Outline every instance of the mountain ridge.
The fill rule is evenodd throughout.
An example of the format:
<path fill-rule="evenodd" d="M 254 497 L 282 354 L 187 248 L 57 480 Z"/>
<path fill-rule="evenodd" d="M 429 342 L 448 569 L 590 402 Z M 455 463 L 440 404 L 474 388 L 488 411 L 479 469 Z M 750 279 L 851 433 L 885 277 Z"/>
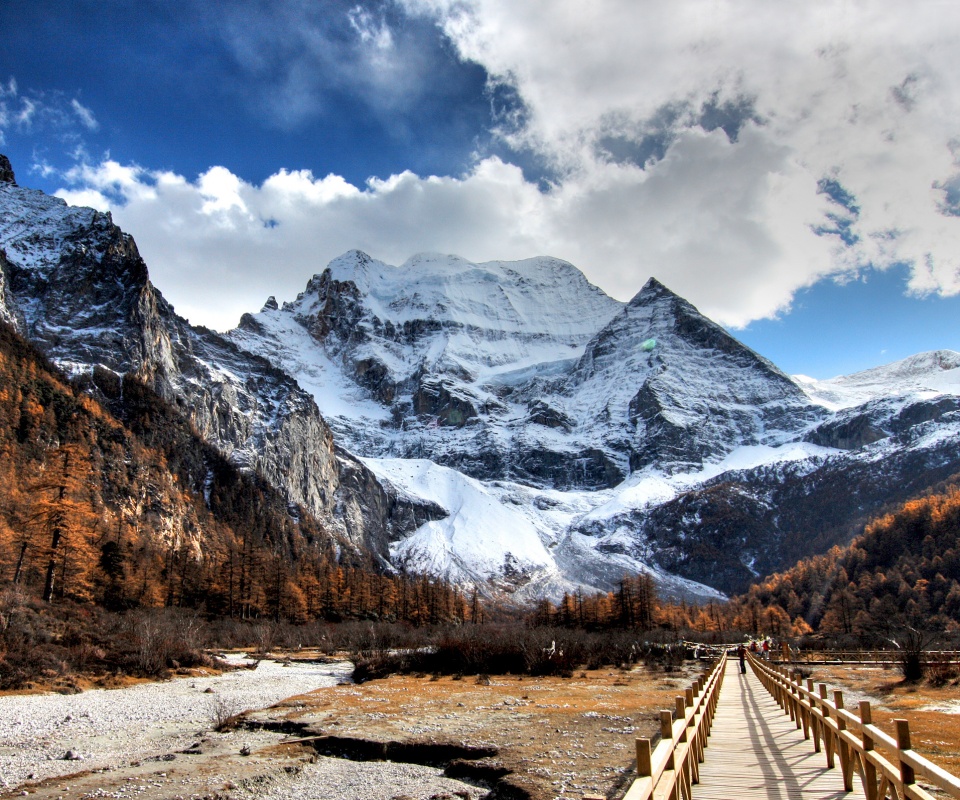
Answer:
<path fill-rule="evenodd" d="M 385 568 L 427 572 L 530 600 L 578 588 L 608 590 L 624 574 L 654 574 L 666 595 L 702 599 L 737 590 L 754 575 L 782 567 L 780 556 L 849 539 L 866 514 L 919 483 L 934 484 L 946 470 L 960 468 L 960 388 L 951 351 L 914 359 L 913 366 L 819 386 L 794 381 L 653 278 L 626 304 L 608 297 L 569 263 L 548 257 L 478 264 L 453 256 L 418 254 L 396 268 L 355 250 L 346 253 L 310 279 L 296 299 L 279 305 L 273 297 L 226 335 L 187 325 L 153 287 L 132 238 L 117 229 L 110 218 L 5 182 L 0 186 L 0 310 L 58 363 L 80 375 L 99 367 L 138 374 L 187 414 L 201 433 L 237 466 L 260 474 L 359 548 L 375 553 Z M 824 391 L 852 398 L 846 407 L 824 400 Z M 925 389 L 903 383 L 909 370 Z"/>

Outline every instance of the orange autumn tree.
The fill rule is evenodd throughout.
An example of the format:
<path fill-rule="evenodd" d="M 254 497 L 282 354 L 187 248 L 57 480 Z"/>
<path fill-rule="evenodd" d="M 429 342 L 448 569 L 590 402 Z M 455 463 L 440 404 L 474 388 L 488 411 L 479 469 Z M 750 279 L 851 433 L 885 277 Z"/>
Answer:
<path fill-rule="evenodd" d="M 43 575 L 42 599 L 47 602 L 53 601 L 58 575 L 62 585 L 57 593 L 85 599 L 89 592 L 90 574 L 96 565 L 94 542 L 97 517 L 94 511 L 88 481 L 90 472 L 89 457 L 78 444 L 59 446 L 47 456 L 42 474 L 29 488 L 27 493 L 32 502 L 26 521 L 28 536 L 24 541 L 19 558 L 16 582 L 23 573 L 22 566 L 28 551 L 33 551 L 35 560 Z"/>

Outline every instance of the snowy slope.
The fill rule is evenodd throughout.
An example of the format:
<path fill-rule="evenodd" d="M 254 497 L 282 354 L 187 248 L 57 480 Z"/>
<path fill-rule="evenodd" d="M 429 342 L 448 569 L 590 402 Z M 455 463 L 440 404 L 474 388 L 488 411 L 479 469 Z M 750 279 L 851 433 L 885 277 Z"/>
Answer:
<path fill-rule="evenodd" d="M 592 448 L 591 437 L 558 432 L 539 405 L 540 382 L 562 379 L 582 356 L 588 342 L 623 306 L 592 285 L 571 264 L 550 258 L 474 264 L 454 256 L 418 255 L 399 267 L 389 266 L 355 250 L 335 260 L 291 303 L 268 303 L 258 315 L 246 315 L 230 336 L 239 346 L 277 361 L 310 391 L 343 446 L 366 457 L 428 457 L 478 478 L 517 478 L 555 484 L 557 471 L 567 472 L 572 483 L 610 484 L 606 476 L 587 475 L 578 480 L 573 464 Z M 563 463 L 544 464 L 536 455 L 543 453 Z"/>
<path fill-rule="evenodd" d="M 581 421 L 581 427 L 594 441 L 628 439 L 631 471 L 652 465 L 667 469 L 686 470 L 718 460 L 740 446 L 786 442 L 818 417 L 818 411 L 785 374 L 741 343 L 653 278 L 633 299 L 590 343 L 557 402 L 566 414 Z"/>
<path fill-rule="evenodd" d="M 794 376 L 795 381 L 813 401 L 833 410 L 848 408 L 886 397 L 915 395 L 920 397 L 929 398 L 943 394 L 960 395 L 960 353 L 950 350 L 939 350 L 919 354 L 890 364 L 849 375 L 820 381 L 803 376 Z"/>
<path fill-rule="evenodd" d="M 492 586 L 521 598 L 531 599 L 546 596 L 556 599 L 564 592 L 612 587 L 624 574 L 654 574 L 663 595 L 690 600 L 720 599 L 724 595 L 700 583 L 674 576 L 641 559 L 625 553 L 603 553 L 594 539 L 571 531 L 571 525 L 596 514 L 608 515 L 636 504 L 637 486 L 626 487 L 625 498 L 618 489 L 601 492 L 560 492 L 507 483 L 486 484 L 426 460 L 366 459 L 366 463 L 386 486 L 407 499 L 436 502 L 448 512 L 446 517 L 423 524 L 415 533 L 391 545 L 391 561 L 405 570 L 440 575 L 460 585 Z M 683 486 L 683 478 L 672 478 L 673 487 Z M 687 485 L 696 485 L 696 479 L 688 475 Z M 651 484 L 662 479 L 649 477 Z"/>
<path fill-rule="evenodd" d="M 787 377 L 653 279 L 627 306 L 610 299 L 567 263 L 546 258 L 510 263 L 472 264 L 454 256 L 420 255 L 395 268 L 355 251 L 333 261 L 293 303 L 268 303 L 258 315 L 247 315 L 230 337 L 240 346 L 275 360 L 311 392 L 342 445 L 365 457 L 426 457 L 480 479 L 513 479 L 545 488 L 598 489 L 614 487 L 635 469 L 650 464 L 683 471 L 720 458 L 740 445 L 783 442 L 822 413 Z"/>
<path fill-rule="evenodd" d="M 455 256 L 421 255 L 396 268 L 353 250 L 333 262 L 290 304 L 269 303 L 229 335 L 234 342 L 279 364 L 311 392 L 342 445 L 359 454 L 396 496 L 437 502 L 447 513 L 390 546 L 393 563 L 473 583 L 491 582 L 525 596 L 556 595 L 574 587 L 610 589 L 624 573 L 653 572 L 664 591 L 687 597 L 710 597 L 710 589 L 695 581 L 697 562 L 683 561 L 683 536 L 693 542 L 704 517 L 686 512 L 670 523 L 681 539 L 665 549 L 643 522 L 725 485 L 736 486 L 746 505 L 767 508 L 767 501 L 753 495 L 750 483 L 776 476 L 833 486 L 836 474 L 856 462 L 895 460 L 888 438 L 908 436 L 920 424 L 938 425 L 952 443 L 952 406 L 935 399 L 955 381 L 956 353 L 925 354 L 897 365 L 819 384 L 793 380 L 652 278 L 627 305 L 608 299 L 569 264 L 552 259 L 472 264 Z M 713 567 L 706 556 L 700 573 L 717 586 L 737 585 L 737 563 L 747 572 L 768 562 L 762 537 L 779 537 L 776 515 L 767 515 L 757 535 L 733 540 L 744 552 L 732 565 Z M 945 458 L 925 455 L 925 474 L 939 475 Z M 914 452 L 950 454 L 916 438 Z"/>

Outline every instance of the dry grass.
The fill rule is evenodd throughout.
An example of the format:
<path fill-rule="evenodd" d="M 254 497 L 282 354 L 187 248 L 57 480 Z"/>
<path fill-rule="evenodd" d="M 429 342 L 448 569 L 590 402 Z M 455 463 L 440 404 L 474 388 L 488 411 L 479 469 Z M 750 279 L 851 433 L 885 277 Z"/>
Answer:
<path fill-rule="evenodd" d="M 308 725 L 305 734 L 415 743 L 445 742 L 495 746 L 499 754 L 486 762 L 510 772 L 504 780 L 533 798 L 578 797 L 589 793 L 605 795 L 633 778 L 636 736 L 652 736 L 659 728 L 659 709 L 674 707 L 674 700 L 701 671 L 697 665 L 670 673 L 639 666 L 627 671 L 608 669 L 575 672 L 572 678 L 497 676 L 442 677 L 398 675 L 360 685 L 346 685 L 294 698 L 267 712 L 251 715 L 257 719 L 286 720 Z"/>
<path fill-rule="evenodd" d="M 893 737 L 893 719 L 903 718 L 909 721 L 913 749 L 953 774 L 960 776 L 960 686 L 956 681 L 937 687 L 925 683 L 913 684 L 905 682 L 895 668 L 848 666 L 837 665 L 817 667 L 810 675 L 817 684 L 824 683 L 830 687 L 844 690 L 845 707 L 855 708 L 860 699 L 871 701 L 874 723 Z"/>

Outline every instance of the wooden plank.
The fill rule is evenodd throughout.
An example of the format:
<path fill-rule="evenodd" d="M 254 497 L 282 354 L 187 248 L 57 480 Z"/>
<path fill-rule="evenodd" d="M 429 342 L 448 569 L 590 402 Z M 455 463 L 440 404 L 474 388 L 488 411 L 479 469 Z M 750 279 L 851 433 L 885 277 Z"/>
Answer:
<path fill-rule="evenodd" d="M 796 798 L 830 800 L 865 798 L 859 779 L 854 779 L 853 792 L 844 792 L 840 769 L 824 769 L 823 756 L 816 753 L 810 741 L 804 739 L 803 733 L 764 688 L 751 670 L 741 675 L 736 659 L 732 659 L 728 665 L 704 763 L 700 765 L 700 782 L 693 786 L 693 800 L 751 800 L 756 797 L 771 800 L 792 800 Z"/>

